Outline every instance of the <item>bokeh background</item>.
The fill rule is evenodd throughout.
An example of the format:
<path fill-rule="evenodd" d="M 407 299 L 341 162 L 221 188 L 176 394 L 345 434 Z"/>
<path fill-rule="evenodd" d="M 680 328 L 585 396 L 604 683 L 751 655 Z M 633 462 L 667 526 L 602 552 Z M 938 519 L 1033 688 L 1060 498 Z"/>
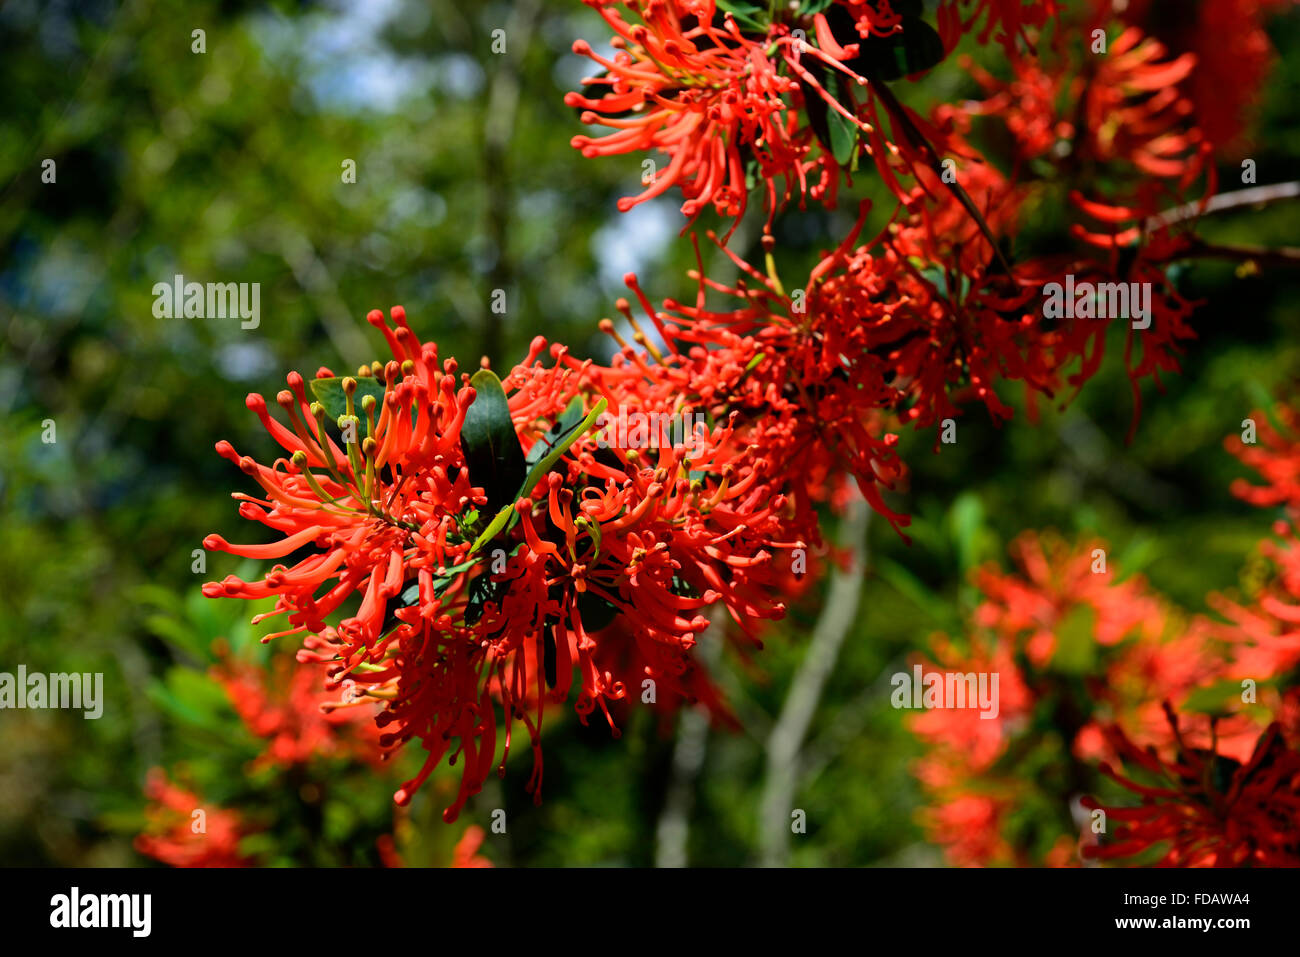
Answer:
<path fill-rule="evenodd" d="M 386 770 L 340 760 L 295 777 L 248 765 L 260 750 L 209 673 L 218 639 L 249 660 L 293 653 L 290 647 L 261 648 L 246 604 L 202 599 L 201 582 L 241 571 L 233 556 L 208 555 L 206 575 L 193 571 L 194 551 L 209 532 L 245 539 L 229 493 L 248 490 L 244 477 L 212 451 L 219 438 L 263 458 L 271 443 L 243 402 L 249 390 L 273 396 L 287 370 L 347 369 L 380 356 L 383 343 L 363 315 L 401 302 L 420 333 L 469 366 L 484 355 L 508 365 L 539 332 L 585 356 L 607 354 L 595 322 L 613 311 L 625 271 L 636 270 L 653 298 L 689 296 L 692 255 L 672 195 L 620 216 L 614 200 L 639 191 L 640 158 L 585 161 L 568 143 L 582 127 L 562 98 L 588 71 L 568 47 L 577 36 L 604 43 L 601 22 L 576 0 L 354 0 L 326 3 L 5 1 L 0 14 L 0 670 L 104 672 L 104 717 L 57 711 L 0 711 L 0 865 L 125 865 L 150 863 L 132 847 L 146 820 L 142 788 L 150 768 L 166 767 L 218 806 L 237 808 L 260 825 L 250 847 L 270 864 L 379 864 L 379 836 L 393 832 L 408 864 L 444 864 L 465 828 L 507 810 L 508 833 L 488 834 L 480 852 L 497 865 L 658 864 L 926 865 L 943 863 L 917 823 L 923 798 L 910 770 L 921 749 L 889 702 L 889 679 L 938 633 L 959 634 L 976 599 L 969 573 L 982 562 L 1006 563 L 1006 544 L 1027 527 L 1105 538 L 1115 564 L 1196 613 L 1209 592 L 1237 589 L 1273 516 L 1231 498 L 1227 485 L 1243 470 L 1221 445 L 1243 418 L 1300 377 L 1300 310 L 1294 273 L 1237 274 L 1234 263 L 1199 263 L 1179 276 L 1184 291 L 1204 301 L 1181 374 L 1143 388 L 1144 409 L 1132 442 L 1125 442 L 1135 409 L 1116 337 L 1102 372 L 1064 409 L 1049 406 L 998 429 L 979 411 L 962 418 L 959 443 L 936 455 L 934 433 L 905 433 L 901 452 L 914 474 L 896 502 L 914 516 L 909 547 L 881 521 L 868 526 L 857 612 L 818 692 L 804 742 L 792 759 L 770 743 L 808 669 L 808 643 L 829 603 L 824 582 L 775 629 L 752 662 L 722 654 L 715 666 L 746 730 L 712 730 L 696 716 L 627 712 L 619 741 L 598 721 L 584 728 L 567 708 L 547 715 L 545 801 L 536 807 L 523 789 L 531 766 L 524 748 L 452 826 L 437 818 L 460 771 L 444 768 L 396 822 L 390 794 L 421 758 L 414 748 Z M 1300 177 L 1299 18 L 1291 13 L 1268 26 L 1279 52 L 1248 148 L 1262 184 Z M 192 280 L 261 283 L 261 325 L 250 330 L 233 320 L 155 319 L 152 286 L 179 273 Z M 778 224 L 781 269 L 796 275 L 848 228 L 846 214 L 791 210 Z M 1218 241 L 1278 246 L 1300 237 L 1296 204 L 1216 216 L 1204 233 Z M 807 815 L 808 832 L 777 842 L 763 813 L 764 795 L 784 790 Z M 913 105 L 977 92 L 961 69 L 896 88 Z M 753 254 L 760 224 L 746 221 L 732 247 Z M 506 314 L 491 312 L 492 290 L 507 290 Z M 56 160 L 56 183 L 41 182 L 42 160 Z M 863 174 L 853 192 L 872 196 L 879 185 Z M 205 30 L 206 54 L 192 53 L 193 30 Z M 1224 159 L 1225 183 L 1238 181 L 1238 161 Z M 342 182 L 343 161 L 356 161 L 356 183 Z M 492 52 L 495 29 L 505 30 L 506 53 Z M 1033 225 L 1046 237 L 1061 225 L 1046 218 Z M 857 534 L 828 521 L 832 538 Z"/>

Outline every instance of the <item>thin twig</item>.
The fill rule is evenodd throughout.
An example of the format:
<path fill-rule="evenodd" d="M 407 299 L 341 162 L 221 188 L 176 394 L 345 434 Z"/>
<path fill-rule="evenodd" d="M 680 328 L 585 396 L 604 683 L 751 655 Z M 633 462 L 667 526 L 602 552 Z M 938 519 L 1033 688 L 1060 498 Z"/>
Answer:
<path fill-rule="evenodd" d="M 840 709 L 829 722 L 829 727 L 806 746 L 803 767 L 803 785 L 810 788 L 821 772 L 848 747 L 860 739 L 861 732 L 865 728 L 875 709 L 890 697 L 894 676 L 908 667 L 906 656 L 899 656 L 884 667 L 875 681 Z"/>
<path fill-rule="evenodd" d="M 664 805 L 657 824 L 655 866 L 661 868 L 681 868 L 687 866 L 690 819 L 694 804 L 696 784 L 704 763 L 711 718 L 703 705 L 683 710 L 680 716 L 672 759 L 671 773 Z M 723 641 L 724 611 L 716 605 L 709 626 L 700 637 L 697 648 L 701 664 L 712 673 L 720 660 Z"/>
<path fill-rule="evenodd" d="M 788 859 L 792 806 L 800 783 L 804 742 L 843 643 L 856 620 L 867 554 L 866 537 L 870 511 L 863 499 L 857 498 L 851 505 L 841 530 L 842 542 L 851 549 L 851 562 L 846 570 L 837 569 L 832 576 L 823 611 L 817 622 L 805 656 L 795 675 L 779 716 L 768 739 L 766 776 L 759 812 L 759 838 L 761 862 L 764 866 L 783 866 Z"/>
<path fill-rule="evenodd" d="M 1300 182 L 1286 182 L 1253 187 L 1215 195 L 1203 205 L 1200 201 L 1186 203 L 1149 218 L 1145 224 L 1145 232 L 1150 232 L 1203 216 L 1248 206 L 1260 207 L 1269 203 L 1300 197 Z"/>
<path fill-rule="evenodd" d="M 1170 259 L 1221 259 L 1239 262 L 1253 262 L 1259 265 L 1271 266 L 1294 267 L 1300 266 L 1300 247 L 1271 247 L 1237 245 L 1212 244 L 1196 238 L 1190 245 L 1174 254 Z"/>

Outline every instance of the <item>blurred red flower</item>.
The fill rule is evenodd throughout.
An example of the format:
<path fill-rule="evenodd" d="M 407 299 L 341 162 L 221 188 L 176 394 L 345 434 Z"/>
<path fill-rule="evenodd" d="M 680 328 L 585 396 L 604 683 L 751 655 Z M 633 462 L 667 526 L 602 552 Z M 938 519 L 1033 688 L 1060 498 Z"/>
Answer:
<path fill-rule="evenodd" d="M 135 838 L 135 847 L 139 852 L 173 867 L 241 867 L 254 865 L 255 861 L 239 852 L 238 843 L 248 831 L 238 812 L 203 806 L 205 802 L 197 795 L 171 783 L 162 769 L 153 769 L 146 780 L 145 793 L 150 802 L 146 812 L 147 818 L 146 831 Z"/>

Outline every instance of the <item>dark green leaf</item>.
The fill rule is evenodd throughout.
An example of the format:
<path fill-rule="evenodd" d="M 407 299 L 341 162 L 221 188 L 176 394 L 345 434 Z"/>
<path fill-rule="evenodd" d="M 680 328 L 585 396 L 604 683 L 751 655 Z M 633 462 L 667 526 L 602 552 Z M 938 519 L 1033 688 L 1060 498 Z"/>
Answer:
<path fill-rule="evenodd" d="M 310 387 L 316 399 L 325 409 L 327 422 L 333 423 L 341 416 L 346 414 L 346 397 L 342 385 L 343 377 L 333 377 L 310 380 Z M 357 383 L 357 387 L 354 397 L 354 409 L 361 416 L 361 400 L 366 395 L 374 395 L 378 409 L 385 393 L 384 384 L 374 377 L 354 377 Z"/>
<path fill-rule="evenodd" d="M 620 612 L 618 608 L 588 589 L 578 595 L 577 604 L 584 630 L 590 633 L 601 630 L 613 622 Z"/>
<path fill-rule="evenodd" d="M 860 132 L 857 126 L 842 114 L 831 108 L 824 97 L 807 81 L 800 78 L 805 112 L 814 131 L 823 146 L 841 166 L 848 166 L 856 156 Z M 837 101 L 850 113 L 855 113 L 855 107 L 845 91 L 843 82 L 837 73 L 835 87 Z M 825 75 L 821 67 L 810 61 L 805 69 L 825 88 Z"/>
<path fill-rule="evenodd" d="M 548 448 L 543 451 L 538 459 L 531 463 L 527 473 L 512 501 L 529 495 L 540 480 L 577 439 L 592 427 L 607 407 L 607 400 L 603 398 L 590 411 L 575 424 L 565 429 Z M 572 402 L 563 415 L 568 416 L 573 406 Z M 578 403 L 578 414 L 581 415 L 581 402 L 575 399 Z"/>
<path fill-rule="evenodd" d="M 836 162 L 842 166 L 849 166 L 857 152 L 860 131 L 857 126 L 839 112 L 828 108 L 827 113 L 831 151 Z"/>
<path fill-rule="evenodd" d="M 1219 755 L 1209 755 L 1202 753 L 1202 758 L 1209 758 L 1213 760 L 1211 775 L 1215 790 L 1221 794 L 1226 794 L 1231 788 L 1237 771 L 1242 767 L 1241 763 L 1230 757 Z"/>
<path fill-rule="evenodd" d="M 1229 712 L 1233 703 L 1240 700 L 1242 689 L 1241 682 L 1233 680 L 1224 680 L 1198 688 L 1190 693 L 1178 710 L 1202 714 L 1225 714 Z"/>
<path fill-rule="evenodd" d="M 385 635 L 400 622 L 397 612 L 418 602 L 418 581 L 412 581 L 387 605 L 385 617 L 380 627 L 380 634 Z"/>
<path fill-rule="evenodd" d="M 811 16 L 825 11 L 835 0 L 805 0 L 800 5 L 799 10 L 799 14 L 803 16 Z"/>
<path fill-rule="evenodd" d="M 827 118 L 829 107 L 818 91 L 801 76 L 799 81 L 803 96 L 805 114 L 819 141 L 828 152 L 833 152 Z M 809 61 L 805 69 L 821 83 L 823 78 L 823 70 L 816 63 Z"/>
<path fill-rule="evenodd" d="M 941 296 L 949 298 L 956 294 L 958 302 L 963 301 L 969 292 L 971 287 L 970 279 L 964 273 L 960 277 L 960 290 L 949 290 L 947 273 L 941 265 L 932 264 L 918 270 L 923 277 L 935 285 Z"/>
<path fill-rule="evenodd" d="M 891 81 L 930 69 L 945 58 L 945 50 L 938 32 L 926 22 L 915 16 L 905 16 L 902 32 L 886 37 L 871 37 L 860 41 L 860 54 L 846 65 L 865 76 Z"/>
<path fill-rule="evenodd" d="M 513 527 L 519 515 L 512 506 L 513 502 L 528 496 L 543 476 L 548 473 L 562 454 L 583 434 L 593 425 L 607 407 L 607 399 L 601 398 L 596 405 L 576 427 L 560 437 L 549 451 L 529 469 L 523 483 L 507 505 L 502 506 L 486 529 L 478 537 L 471 548 L 470 555 L 476 552 L 485 544 Z"/>
<path fill-rule="evenodd" d="M 529 450 L 525 457 L 525 463 L 531 469 L 546 455 L 555 448 L 560 446 L 580 424 L 584 418 L 582 397 L 575 397 L 552 426 Z"/>
<path fill-rule="evenodd" d="M 472 376 L 470 383 L 476 390 L 476 397 L 466 414 L 461 433 L 461 441 L 472 485 L 484 488 L 488 500 L 485 512 L 492 514 L 514 502 L 516 492 L 526 476 L 523 451 L 510 416 L 507 398 L 499 378 L 491 370 L 481 369 Z"/>
<path fill-rule="evenodd" d="M 889 114 L 896 130 L 902 134 L 912 146 L 924 155 L 935 173 L 949 190 L 961 203 L 992 247 L 997 260 L 1008 274 L 1012 271 L 992 231 L 967 193 L 957 182 L 945 182 L 943 175 L 943 165 L 933 147 L 907 114 L 906 110 L 885 83 L 874 83 L 873 88 Z"/>
<path fill-rule="evenodd" d="M 761 32 L 766 32 L 767 26 L 758 18 L 766 16 L 765 9 L 745 0 L 717 0 L 716 6 L 719 11 L 731 13 L 740 27 Z"/>
<path fill-rule="evenodd" d="M 509 591 L 510 581 L 494 581 L 491 574 L 484 573 L 474 578 L 470 584 L 467 602 L 464 613 L 464 619 L 467 625 L 476 625 L 482 616 L 485 602 L 490 602 L 499 605 L 501 597 Z"/>

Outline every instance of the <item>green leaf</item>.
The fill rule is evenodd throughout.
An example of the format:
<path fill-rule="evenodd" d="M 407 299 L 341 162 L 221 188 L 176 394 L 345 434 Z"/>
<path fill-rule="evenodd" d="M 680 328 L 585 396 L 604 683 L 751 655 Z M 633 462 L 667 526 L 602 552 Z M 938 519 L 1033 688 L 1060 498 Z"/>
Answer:
<path fill-rule="evenodd" d="M 957 549 L 958 561 L 963 572 L 968 572 L 978 564 L 985 522 L 984 508 L 977 494 L 970 492 L 961 493 L 951 507 L 948 518 Z"/>
<path fill-rule="evenodd" d="M 801 77 L 799 80 L 804 102 L 804 111 L 821 144 L 841 166 L 847 166 L 857 158 L 860 130 L 852 121 L 834 109 L 814 86 Z M 855 113 L 855 107 L 846 89 L 843 77 L 836 73 L 833 90 L 836 101 L 849 113 Z M 807 71 L 827 93 L 832 93 L 832 88 L 827 85 L 825 73 L 819 65 L 810 61 L 806 67 Z"/>
<path fill-rule="evenodd" d="M 341 376 L 332 378 L 314 379 L 310 381 L 310 387 L 316 399 L 325 409 L 327 422 L 335 422 L 339 416 L 346 414 L 346 396 L 343 390 Z M 354 397 L 354 407 L 359 413 L 362 398 L 366 395 L 374 395 L 378 409 L 385 393 L 385 385 L 374 377 L 354 377 L 357 383 L 357 388 Z"/>
<path fill-rule="evenodd" d="M 533 464 L 512 502 L 529 495 L 540 480 L 577 439 L 591 428 L 607 408 L 608 402 L 602 397 L 586 416 L 562 435 L 542 458 Z"/>
<path fill-rule="evenodd" d="M 472 484 L 483 488 L 487 496 L 487 512 L 495 512 L 515 500 L 512 496 L 525 476 L 524 455 L 510 415 L 506 394 L 499 378 L 491 370 L 481 369 L 471 377 L 470 384 L 476 389 L 476 397 L 467 412 L 461 431 L 461 443 Z"/>
<path fill-rule="evenodd" d="M 1136 535 L 1118 557 L 1117 566 L 1122 569 L 1127 576 L 1142 570 L 1152 562 L 1160 557 L 1160 549 L 1156 540 L 1142 535 Z"/>
<path fill-rule="evenodd" d="M 164 681 L 151 682 L 146 688 L 146 694 L 150 701 L 176 719 L 193 726 L 209 729 L 218 729 L 224 726 L 229 700 L 225 690 L 221 685 L 203 673 L 179 666 L 168 670 Z"/>
<path fill-rule="evenodd" d="M 948 631 L 959 631 L 963 624 L 953 609 L 952 602 L 928 586 L 908 568 L 888 558 L 881 557 L 876 560 L 876 573 L 882 581 L 891 586 L 933 622 Z"/>
<path fill-rule="evenodd" d="M 767 29 L 767 25 L 758 18 L 765 17 L 766 13 L 763 8 L 743 0 L 717 0 L 716 6 L 719 11 L 729 13 L 733 16 L 740 27 L 765 33 Z"/>
<path fill-rule="evenodd" d="M 1278 412 L 1276 398 L 1260 383 L 1254 379 L 1246 383 L 1246 390 L 1257 408 L 1263 411 L 1271 426 L 1282 435 L 1289 435 L 1292 430 L 1282 421 Z"/>
<path fill-rule="evenodd" d="M 485 544 L 512 527 L 518 516 L 513 506 L 516 501 L 529 495 L 539 481 L 578 437 L 587 432 L 609 405 L 605 398 L 601 398 L 581 422 L 557 441 L 551 449 L 532 466 L 518 492 L 496 515 L 489 526 L 474 543 L 469 554 L 476 552 Z"/>
<path fill-rule="evenodd" d="M 885 83 L 874 83 L 873 88 L 889 114 L 892 122 L 912 146 L 923 153 L 935 173 L 973 219 L 991 246 L 996 257 L 1006 272 L 1010 274 L 1011 270 L 994 234 L 966 191 L 956 182 L 947 182 L 943 176 L 943 163 L 932 146 L 908 115 L 906 110 Z"/>
<path fill-rule="evenodd" d="M 800 4 L 799 11 L 800 16 L 811 16 L 823 12 L 830 7 L 834 0 L 805 0 Z"/>
<path fill-rule="evenodd" d="M 400 623 L 397 612 L 418 603 L 419 586 L 417 580 L 409 583 L 400 593 L 397 597 L 389 602 L 386 608 L 385 617 L 380 627 L 380 636 L 385 635 Z"/>
<path fill-rule="evenodd" d="M 526 466 L 532 467 L 568 437 L 579 425 L 583 418 L 583 400 L 581 396 L 575 396 L 558 419 L 542 437 L 532 445 L 525 457 Z"/>
<path fill-rule="evenodd" d="M 1241 763 L 1230 757 L 1214 754 L 1211 775 L 1213 786 L 1218 793 L 1225 794 L 1230 790 L 1237 771 L 1242 767 Z M 1202 757 L 1208 756 L 1202 751 Z"/>
<path fill-rule="evenodd" d="M 838 111 L 827 108 L 827 120 L 831 152 L 836 162 L 841 166 L 848 166 L 857 154 L 860 131 L 856 125 Z"/>
<path fill-rule="evenodd" d="M 1228 701 L 1239 701 L 1242 691 L 1241 682 L 1233 680 L 1223 680 L 1205 687 L 1198 688 L 1189 694 L 1178 710 L 1206 714 L 1225 714 L 1230 710 Z"/>
<path fill-rule="evenodd" d="M 953 298 L 953 290 L 949 289 L 946 270 L 941 266 L 936 264 L 932 264 L 919 269 L 922 276 L 936 287 L 942 297 L 947 298 Z M 960 289 L 955 302 L 964 301 L 970 290 L 971 286 L 970 279 L 963 272 L 960 276 Z M 918 263 L 921 261 L 913 258 L 914 262 Z"/>
<path fill-rule="evenodd" d="M 832 150 L 828 119 L 829 107 L 826 101 L 814 86 L 801 76 L 799 80 L 804 106 L 804 112 L 821 145 L 829 152 Z M 824 72 L 816 62 L 808 60 L 805 70 L 816 79 L 819 84 L 824 81 Z"/>
<path fill-rule="evenodd" d="M 488 601 L 499 604 L 501 596 L 509 590 L 510 581 L 495 581 L 491 574 L 485 573 L 475 577 L 470 584 L 468 597 L 464 613 L 464 621 L 471 626 L 477 624 L 483 613 L 483 604 Z"/>
<path fill-rule="evenodd" d="M 1057 625 L 1056 636 L 1057 646 L 1051 662 L 1053 669 L 1066 674 L 1081 675 L 1091 672 L 1096 660 L 1097 647 L 1095 639 L 1095 613 L 1092 605 L 1080 604 L 1073 607 Z"/>

